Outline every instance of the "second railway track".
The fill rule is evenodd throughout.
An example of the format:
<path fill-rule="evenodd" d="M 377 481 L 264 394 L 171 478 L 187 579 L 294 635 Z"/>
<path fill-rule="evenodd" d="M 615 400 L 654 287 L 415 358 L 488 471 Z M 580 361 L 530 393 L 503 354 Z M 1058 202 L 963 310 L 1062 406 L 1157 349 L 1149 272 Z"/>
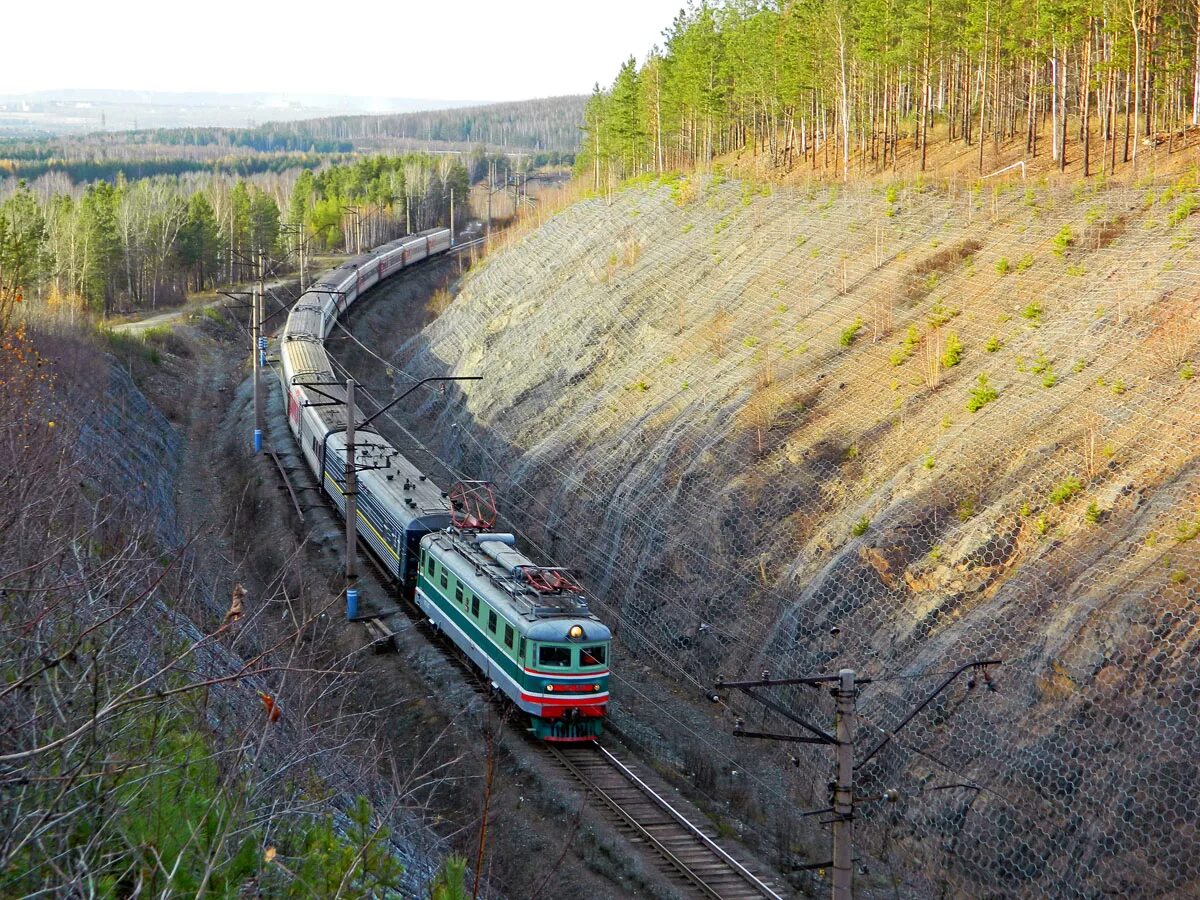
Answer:
<path fill-rule="evenodd" d="M 551 756 L 594 795 L 635 841 L 647 844 L 658 854 L 673 874 L 687 885 L 694 896 L 718 900 L 783 899 L 785 895 L 756 875 L 689 820 L 629 767 L 599 743 L 568 746 L 545 745 Z"/>

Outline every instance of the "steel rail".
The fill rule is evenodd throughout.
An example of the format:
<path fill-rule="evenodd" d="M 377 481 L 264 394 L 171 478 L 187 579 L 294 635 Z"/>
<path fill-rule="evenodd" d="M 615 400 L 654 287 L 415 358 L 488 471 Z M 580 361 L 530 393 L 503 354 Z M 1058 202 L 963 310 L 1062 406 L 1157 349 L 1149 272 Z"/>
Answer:
<path fill-rule="evenodd" d="M 722 897 L 682 860 L 660 841 L 616 800 L 577 767 L 556 747 L 547 743 L 547 748 L 556 759 L 591 791 L 599 797 L 609 808 L 632 828 L 646 841 L 671 865 L 702 891 L 704 895 L 712 900 L 722 900 Z"/>
<path fill-rule="evenodd" d="M 592 746 L 599 752 L 598 759 L 605 763 L 662 811 L 690 837 L 698 841 L 701 847 L 714 855 L 717 860 L 754 890 L 770 900 L 784 900 L 781 896 L 751 872 L 693 824 L 616 757 L 598 743 Z M 662 842 L 615 798 L 575 764 L 555 745 L 547 743 L 545 747 L 563 766 L 597 796 L 674 868 L 711 900 L 724 900 L 724 895 L 690 864 Z"/>
<path fill-rule="evenodd" d="M 607 761 L 648 796 L 707 848 L 733 869 L 766 897 L 776 900 L 783 900 L 783 898 L 705 834 L 641 779 L 604 747 L 597 742 L 596 747 Z"/>

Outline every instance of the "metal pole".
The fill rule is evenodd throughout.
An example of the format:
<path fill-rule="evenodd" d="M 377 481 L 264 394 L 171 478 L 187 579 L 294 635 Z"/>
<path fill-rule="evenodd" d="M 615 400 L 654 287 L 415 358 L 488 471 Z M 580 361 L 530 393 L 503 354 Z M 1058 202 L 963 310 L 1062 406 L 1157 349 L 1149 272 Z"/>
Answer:
<path fill-rule="evenodd" d="M 454 230 L 454 189 L 450 188 L 450 237 L 451 245 L 454 244 L 455 231 Z"/>
<path fill-rule="evenodd" d="M 347 416 L 345 474 L 344 484 L 346 537 L 346 577 L 347 619 L 354 619 L 357 614 L 358 592 L 356 586 L 357 575 L 356 568 L 356 532 L 357 518 L 355 452 L 355 383 L 353 379 L 348 379 L 346 384 L 347 396 L 346 410 Z"/>
<path fill-rule="evenodd" d="M 834 789 L 832 892 L 833 900 L 851 900 L 853 875 L 853 751 L 856 687 L 855 670 L 842 668 L 839 673 L 839 683 L 834 692 L 836 703 L 835 734 L 837 739 L 837 777 Z"/>
<path fill-rule="evenodd" d="M 255 454 L 261 453 L 263 438 L 263 421 L 260 373 L 262 352 L 261 345 L 262 318 L 261 299 L 262 290 L 261 271 L 261 253 L 256 266 L 259 270 L 252 293 L 251 315 L 252 325 L 252 381 L 254 420 L 253 445 Z"/>

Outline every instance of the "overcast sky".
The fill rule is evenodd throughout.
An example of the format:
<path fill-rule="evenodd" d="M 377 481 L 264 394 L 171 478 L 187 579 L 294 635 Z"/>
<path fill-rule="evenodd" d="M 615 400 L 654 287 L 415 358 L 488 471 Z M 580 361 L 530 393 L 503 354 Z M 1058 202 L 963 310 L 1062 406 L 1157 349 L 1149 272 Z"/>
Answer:
<path fill-rule="evenodd" d="M 641 60 L 687 0 L 342 0 L 286 0 L 15 0 L 5 4 L 0 70 L 0 95 L 61 88 L 96 88 L 231 92 L 292 92 L 488 101 L 588 92 L 596 81 L 609 84 L 622 60 L 633 54 Z"/>

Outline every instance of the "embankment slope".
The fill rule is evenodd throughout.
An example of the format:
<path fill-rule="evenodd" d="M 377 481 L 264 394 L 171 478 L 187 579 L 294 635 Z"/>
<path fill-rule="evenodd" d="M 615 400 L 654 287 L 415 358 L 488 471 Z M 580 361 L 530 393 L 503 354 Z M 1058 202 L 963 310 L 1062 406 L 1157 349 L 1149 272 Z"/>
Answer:
<path fill-rule="evenodd" d="M 893 877 L 924 896 L 940 882 L 961 890 L 1085 897 L 1113 887 L 1138 893 L 1193 890 L 1200 883 L 1197 677 L 1200 477 L 1196 448 L 1200 419 L 1200 297 L 1192 183 L 1058 191 L 1018 183 L 982 192 L 915 187 L 778 191 L 709 178 L 645 185 L 570 208 L 472 273 L 449 309 L 394 357 L 411 374 L 484 374 L 484 381 L 463 386 L 466 403 L 432 404 L 425 435 L 457 470 L 495 482 L 506 514 L 547 556 L 581 570 L 619 632 L 624 663 L 647 662 L 695 696 L 720 673 L 793 675 L 852 667 L 876 680 L 861 697 L 860 757 L 958 663 L 997 656 L 996 693 L 957 682 L 858 772 L 862 796 L 897 786 L 905 797 L 895 808 L 866 807 L 859 828 L 869 852 L 888 861 Z M 825 750 L 804 747 L 786 769 L 777 750 L 744 751 L 755 782 L 736 791 L 734 811 L 792 852 L 788 810 L 824 806 L 831 763 Z M 694 735 L 663 727 L 664 755 L 705 756 Z M 827 724 L 828 699 L 780 696 Z M 778 732 L 789 727 L 737 702 L 734 711 Z M 712 729 L 728 730 L 734 713 L 713 714 Z M 727 764 L 711 788 L 733 790 Z"/>

